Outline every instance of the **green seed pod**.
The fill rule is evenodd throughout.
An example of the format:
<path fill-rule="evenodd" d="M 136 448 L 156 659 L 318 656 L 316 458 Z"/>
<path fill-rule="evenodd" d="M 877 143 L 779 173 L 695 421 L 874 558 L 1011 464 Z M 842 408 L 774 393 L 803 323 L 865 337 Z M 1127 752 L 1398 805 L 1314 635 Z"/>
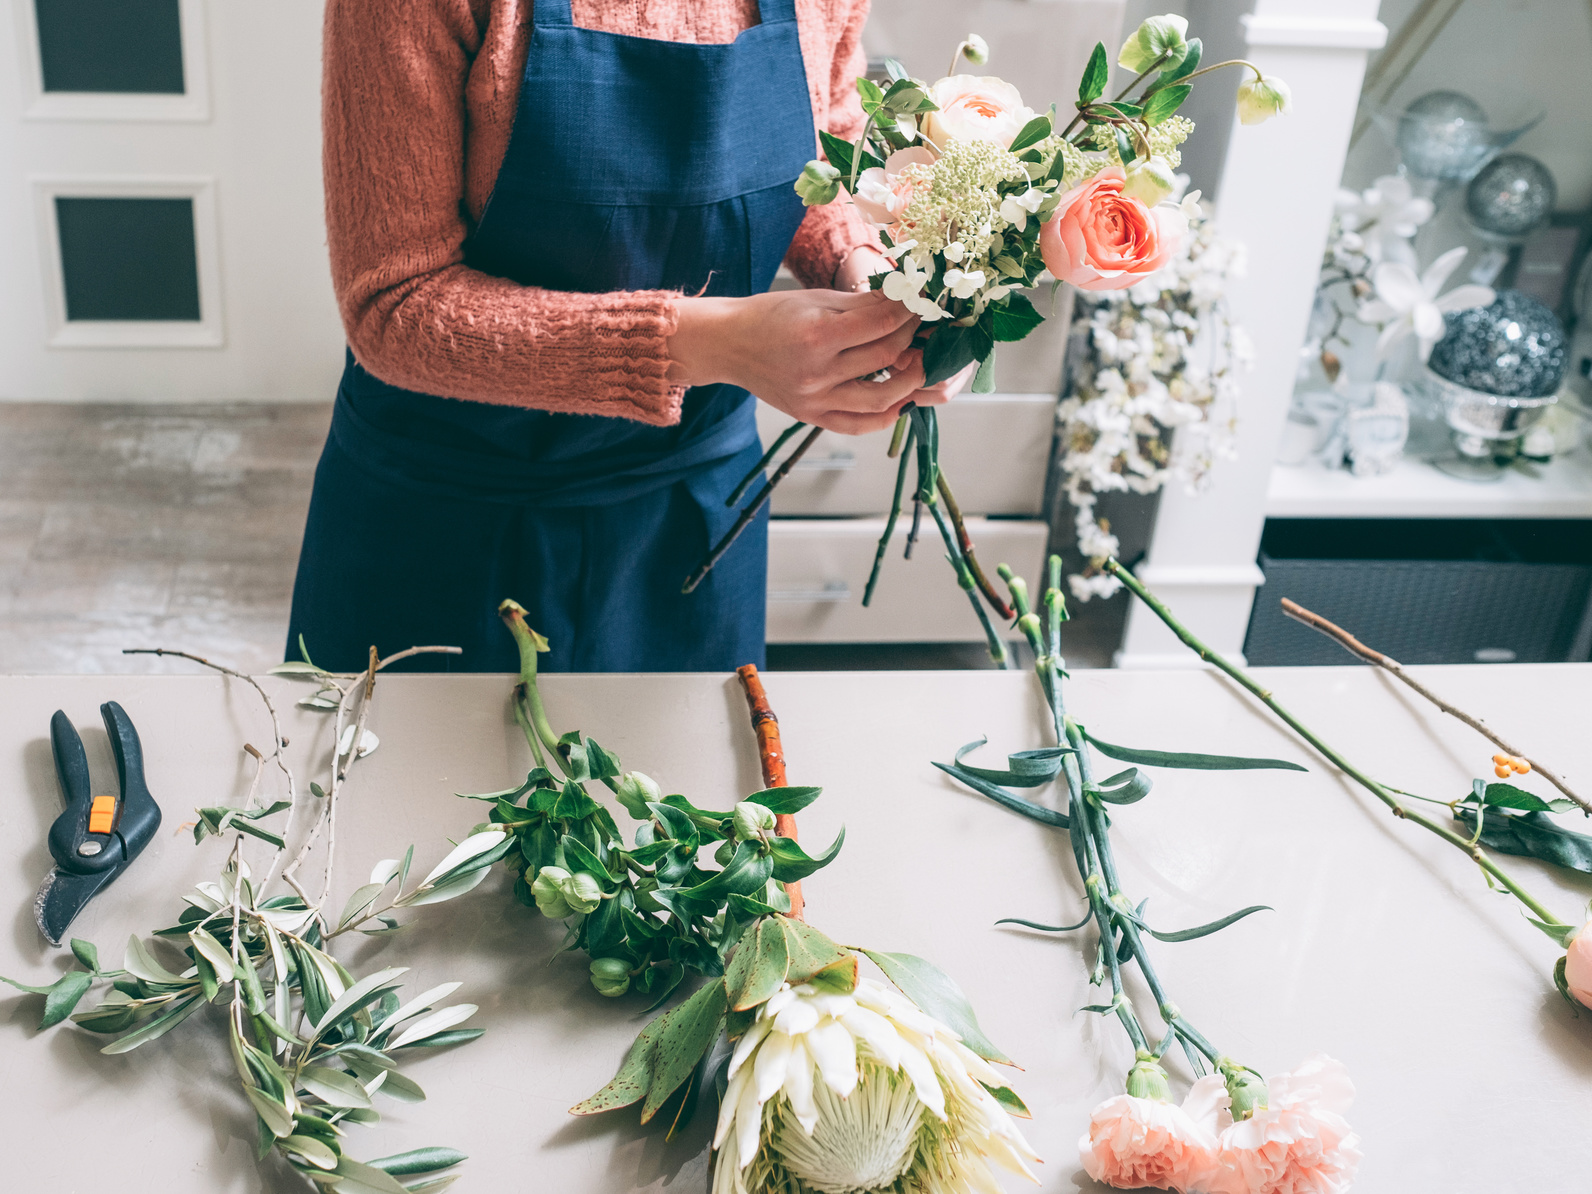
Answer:
<path fill-rule="evenodd" d="M 1234 1122 L 1246 1120 L 1256 1112 L 1269 1109 L 1269 1093 L 1263 1078 L 1223 1057 L 1218 1067 L 1226 1083 L 1230 1098 L 1230 1109 Z"/>

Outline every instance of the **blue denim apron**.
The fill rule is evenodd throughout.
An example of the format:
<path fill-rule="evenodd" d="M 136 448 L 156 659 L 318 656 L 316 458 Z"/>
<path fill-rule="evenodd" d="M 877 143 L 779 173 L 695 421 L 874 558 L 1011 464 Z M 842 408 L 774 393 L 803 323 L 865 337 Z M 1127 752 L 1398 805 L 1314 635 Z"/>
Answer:
<path fill-rule="evenodd" d="M 417 644 L 460 645 L 462 657 L 421 656 L 419 669 L 517 671 L 517 653 L 494 611 L 501 598 L 516 597 L 553 648 L 541 663 L 550 670 L 617 671 L 725 670 L 764 659 L 767 526 L 763 515 L 694 593 L 681 595 L 682 581 L 735 518 L 724 499 L 760 457 L 752 396 L 735 386 L 713 385 L 688 389 L 678 425 L 660 428 L 618 418 L 547 412 L 423 395 L 386 384 L 359 366 L 350 352 L 315 481 L 293 597 L 287 656 L 297 658 L 300 633 L 316 663 L 339 671 L 364 668 L 371 644 L 384 654 Z M 693 294 L 743 296 L 767 290 L 804 214 L 793 185 L 816 143 L 792 0 L 761 0 L 762 21 L 726 45 L 667 42 L 577 28 L 567 0 L 537 0 L 515 126 L 489 202 L 464 251 L 468 266 L 528 286 L 588 292 L 670 288 Z"/>

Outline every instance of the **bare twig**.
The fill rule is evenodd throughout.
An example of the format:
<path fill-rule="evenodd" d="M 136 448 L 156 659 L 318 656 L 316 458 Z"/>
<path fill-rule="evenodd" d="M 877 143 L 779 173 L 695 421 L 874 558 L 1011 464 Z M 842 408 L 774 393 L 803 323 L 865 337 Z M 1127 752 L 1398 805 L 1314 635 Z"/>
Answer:
<path fill-rule="evenodd" d="M 736 669 L 745 693 L 753 729 L 758 738 L 760 762 L 764 785 L 770 788 L 787 786 L 785 761 L 777 717 L 773 712 L 756 666 L 749 664 Z M 784 884 L 791 906 L 787 916 L 798 920 L 802 919 L 804 901 L 800 881 Z M 797 837 L 796 821 L 792 814 L 776 814 L 775 832 L 794 841 Z"/>
<path fill-rule="evenodd" d="M 1437 695 L 1407 673 L 1398 661 L 1364 644 L 1353 635 L 1324 617 L 1284 597 L 1281 603 L 1284 612 L 1290 617 L 1332 638 L 1353 654 L 1387 671 L 1443 712 L 1449 714 L 1478 732 L 1507 754 L 1523 759 L 1538 773 L 1588 814 L 1592 816 L 1592 804 L 1580 796 L 1552 771 L 1505 740 L 1484 722 L 1461 710 Z"/>

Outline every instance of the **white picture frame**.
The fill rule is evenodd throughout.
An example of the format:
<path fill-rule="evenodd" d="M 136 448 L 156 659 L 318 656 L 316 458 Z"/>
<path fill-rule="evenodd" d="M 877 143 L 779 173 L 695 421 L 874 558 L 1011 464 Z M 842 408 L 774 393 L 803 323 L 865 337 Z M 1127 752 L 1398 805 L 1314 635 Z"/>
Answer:
<path fill-rule="evenodd" d="M 180 94 L 88 92 L 54 92 L 45 90 L 35 0 L 12 0 L 18 30 L 24 119 L 37 121 L 204 122 L 211 118 L 208 55 L 205 19 L 205 0 L 178 0 L 185 92 Z"/>
<path fill-rule="evenodd" d="M 225 343 L 221 296 L 219 242 L 214 178 L 209 176 L 69 176 L 31 177 L 46 315 L 46 344 L 52 348 L 221 348 Z M 59 197 L 116 198 L 189 198 L 193 204 L 194 238 L 201 318 L 197 321 L 71 320 L 67 318 L 66 295 L 55 200 Z"/>

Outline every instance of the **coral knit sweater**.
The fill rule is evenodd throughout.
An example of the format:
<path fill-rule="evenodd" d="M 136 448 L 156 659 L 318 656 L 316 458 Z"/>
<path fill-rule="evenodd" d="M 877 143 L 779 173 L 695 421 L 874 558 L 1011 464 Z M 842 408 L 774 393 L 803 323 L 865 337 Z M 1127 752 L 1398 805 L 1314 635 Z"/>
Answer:
<path fill-rule="evenodd" d="M 667 382 L 667 339 L 676 327 L 675 291 L 572 293 L 527 287 L 465 267 L 463 245 L 487 201 L 511 134 L 531 29 L 531 0 L 329 0 L 326 9 L 324 72 L 324 162 L 328 240 L 333 280 L 349 344 L 360 363 L 378 378 L 400 387 L 455 398 L 549 410 L 617 416 L 663 426 L 679 420 L 682 389 Z M 854 139 L 863 123 L 853 80 L 866 69 L 860 38 L 869 0 L 796 0 L 799 33 L 815 126 Z M 727 42 L 759 20 L 756 0 L 572 0 L 578 26 L 643 37 L 696 43 Z M 789 251 L 786 263 L 806 286 L 828 286 L 847 252 L 875 241 L 849 204 L 810 209 Z"/>

